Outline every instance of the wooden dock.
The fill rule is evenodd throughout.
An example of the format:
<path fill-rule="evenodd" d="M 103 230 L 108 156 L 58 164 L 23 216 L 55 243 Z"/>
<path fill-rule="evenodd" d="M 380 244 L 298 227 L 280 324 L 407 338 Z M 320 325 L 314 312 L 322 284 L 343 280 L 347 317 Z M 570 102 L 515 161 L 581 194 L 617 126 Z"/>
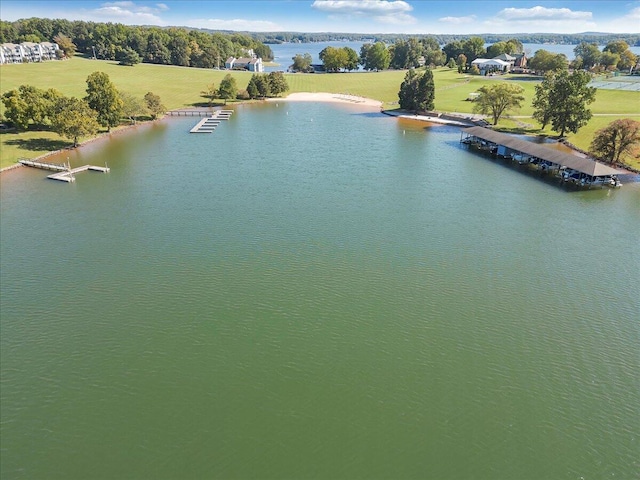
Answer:
<path fill-rule="evenodd" d="M 233 110 L 217 110 L 210 116 L 199 121 L 190 131 L 190 133 L 213 133 L 217 127 L 218 127 L 222 120 L 228 120 L 233 113 Z"/>
<path fill-rule="evenodd" d="M 88 170 L 106 173 L 110 171 L 110 168 L 106 166 L 102 167 L 93 165 L 86 165 L 72 169 L 69 165 L 41 162 L 25 159 L 20 159 L 19 162 L 23 165 L 35 168 L 49 170 L 53 170 L 57 172 L 47 176 L 47 178 L 66 182 L 70 183 L 75 181 L 75 174 L 81 172 L 87 171 Z"/>

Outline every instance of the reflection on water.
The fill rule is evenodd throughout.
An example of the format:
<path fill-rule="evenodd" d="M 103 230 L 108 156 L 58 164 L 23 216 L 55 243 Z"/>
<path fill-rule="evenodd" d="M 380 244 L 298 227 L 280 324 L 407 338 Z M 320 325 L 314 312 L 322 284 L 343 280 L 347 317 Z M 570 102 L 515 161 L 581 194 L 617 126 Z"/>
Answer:
<path fill-rule="evenodd" d="M 212 134 L 189 135 L 197 119 L 169 119 L 70 155 L 72 164 L 110 164 L 110 174 L 82 174 L 72 186 L 46 180 L 43 172 L 24 168 L 0 177 L 1 321 L 2 478 L 575 478 L 632 478 L 637 471 L 640 389 L 638 354 L 640 186 L 570 193 L 462 148 L 459 129 L 446 126 L 429 128 L 348 107 L 284 103 L 242 107 Z"/>

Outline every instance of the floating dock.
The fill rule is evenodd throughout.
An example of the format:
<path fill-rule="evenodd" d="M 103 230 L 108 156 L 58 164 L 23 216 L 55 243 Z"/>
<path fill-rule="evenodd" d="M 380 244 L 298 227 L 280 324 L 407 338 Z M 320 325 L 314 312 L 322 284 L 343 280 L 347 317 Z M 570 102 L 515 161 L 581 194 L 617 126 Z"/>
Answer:
<path fill-rule="evenodd" d="M 46 176 L 50 179 L 62 181 L 69 183 L 74 182 L 76 173 L 83 172 L 88 170 L 106 173 L 110 171 L 110 168 L 106 166 L 102 167 L 93 165 L 85 165 L 80 167 L 72 168 L 68 165 L 43 162 L 36 161 L 25 159 L 20 159 L 19 163 L 26 166 L 47 170 L 52 170 L 58 172 Z"/>
<path fill-rule="evenodd" d="M 233 110 L 217 110 L 210 116 L 199 121 L 190 131 L 190 133 L 213 133 L 217 127 L 218 127 L 222 120 L 228 120 L 233 113 Z"/>

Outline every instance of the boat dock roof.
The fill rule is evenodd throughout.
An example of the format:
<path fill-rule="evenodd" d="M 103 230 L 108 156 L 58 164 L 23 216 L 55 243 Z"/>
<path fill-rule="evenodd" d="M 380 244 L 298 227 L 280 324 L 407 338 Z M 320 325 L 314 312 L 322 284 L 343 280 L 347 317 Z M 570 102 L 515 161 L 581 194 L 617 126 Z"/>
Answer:
<path fill-rule="evenodd" d="M 504 146 L 514 151 L 520 152 L 552 163 L 557 165 L 575 170 L 593 177 L 617 175 L 624 173 L 619 170 L 613 168 L 589 158 L 584 158 L 513 137 L 511 135 L 498 132 L 483 127 L 475 126 L 463 129 L 467 135 L 476 137 L 495 144 Z"/>

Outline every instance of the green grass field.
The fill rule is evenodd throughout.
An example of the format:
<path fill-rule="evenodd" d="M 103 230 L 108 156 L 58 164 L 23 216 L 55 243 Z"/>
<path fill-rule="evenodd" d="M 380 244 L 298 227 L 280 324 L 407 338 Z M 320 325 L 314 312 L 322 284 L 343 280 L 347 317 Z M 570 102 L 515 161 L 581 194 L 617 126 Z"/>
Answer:
<path fill-rule="evenodd" d="M 251 78 L 251 73 L 222 71 L 184 67 L 141 64 L 131 67 L 119 66 L 117 62 L 92 60 L 77 56 L 71 60 L 0 66 L 0 86 L 3 93 L 26 83 L 43 89 L 54 87 L 69 96 L 84 97 L 86 87 L 86 78 L 94 71 L 106 72 L 119 90 L 141 97 L 150 90 L 160 96 L 167 109 L 186 107 L 207 103 L 200 93 L 210 83 L 218 84 L 228 72 L 236 78 L 239 89 L 244 89 Z M 285 74 L 290 88 L 288 93 L 307 92 L 347 93 L 375 99 L 383 102 L 385 108 L 397 108 L 397 93 L 405 75 L 405 71 L 382 71 L 384 72 L 327 74 Z M 473 104 L 466 100 L 469 94 L 489 82 L 508 81 L 516 83 L 524 88 L 525 101 L 522 110 L 513 115 L 528 116 L 532 114 L 531 102 L 535 92 L 536 81 L 523 76 L 483 77 L 460 74 L 447 68 L 439 68 L 434 71 L 436 90 L 435 104 L 437 111 L 471 113 Z M 596 102 L 590 107 L 594 114 L 616 114 L 609 117 L 596 117 L 576 135 L 570 135 L 567 140 L 587 150 L 594 132 L 615 119 L 639 113 L 640 93 L 611 90 L 598 90 Z M 32 131 L 21 133 L 0 133 L 0 167 L 11 165 L 20 157 L 32 158 L 71 144 L 52 132 Z M 539 127 L 531 118 L 502 119 L 499 128 L 526 129 L 538 134 Z M 4 111 L 4 105 L 0 104 L 0 112 Z M 546 134 L 553 135 L 552 131 L 545 131 Z M 640 159 L 635 160 L 640 168 Z"/>

